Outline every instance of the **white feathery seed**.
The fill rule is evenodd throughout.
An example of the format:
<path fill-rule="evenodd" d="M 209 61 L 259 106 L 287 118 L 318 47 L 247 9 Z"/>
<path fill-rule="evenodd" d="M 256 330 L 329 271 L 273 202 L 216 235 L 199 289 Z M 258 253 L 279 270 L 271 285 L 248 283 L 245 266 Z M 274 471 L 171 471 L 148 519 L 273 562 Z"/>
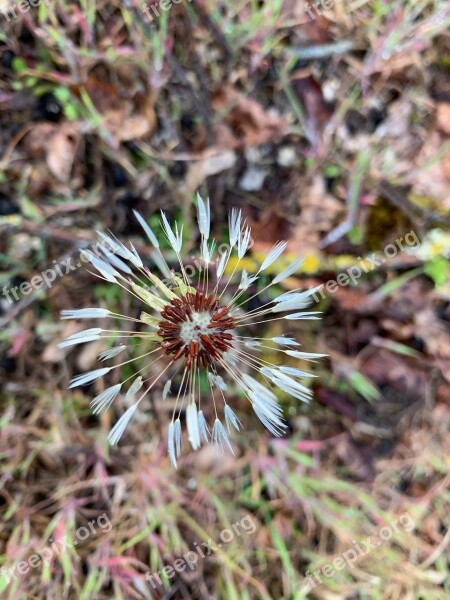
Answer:
<path fill-rule="evenodd" d="M 103 362 L 103 361 L 108 360 L 117 356 L 124 351 L 127 347 L 127 346 L 122 344 L 116 347 L 114 347 L 99 354 L 98 358 Z"/>
<path fill-rule="evenodd" d="M 167 397 L 170 392 L 171 388 L 172 380 L 169 379 L 165 384 L 163 389 L 162 398 L 164 400 L 166 400 Z"/>
<path fill-rule="evenodd" d="M 142 261 L 139 256 L 130 251 L 123 243 L 119 241 L 114 239 L 103 232 L 97 231 L 97 233 L 101 238 L 103 243 L 113 254 L 117 255 L 126 260 L 130 262 L 138 268 L 141 268 L 143 265 Z"/>
<path fill-rule="evenodd" d="M 299 313 L 294 313 L 284 316 L 283 319 L 288 320 L 320 320 L 320 317 L 316 316 L 317 315 L 321 314 L 321 312 L 297 312 Z"/>
<path fill-rule="evenodd" d="M 172 279 L 172 274 L 168 265 L 162 254 L 159 250 L 154 250 L 150 252 L 150 255 L 155 264 L 162 274 L 168 279 Z"/>
<path fill-rule="evenodd" d="M 72 389 L 92 382 L 108 373 L 112 368 L 104 368 L 98 369 L 79 375 L 75 376 L 71 381 L 68 389 Z"/>
<path fill-rule="evenodd" d="M 98 395 L 91 401 L 90 406 L 94 414 L 99 414 L 110 407 L 110 406 L 121 390 L 122 384 L 120 383 L 108 388 Z"/>
<path fill-rule="evenodd" d="M 295 377 L 302 378 L 304 377 L 313 378 L 317 377 L 317 375 L 294 368 L 290 367 L 280 366 L 282 367 L 278 367 L 281 372 L 286 373 Z"/>
<path fill-rule="evenodd" d="M 279 345 L 286 346 L 300 346 L 300 344 L 296 341 L 290 338 L 282 337 L 275 337 L 271 340 L 275 343 Z"/>
<path fill-rule="evenodd" d="M 129 275 L 133 275 L 133 272 L 129 266 L 121 259 L 112 252 L 108 250 L 105 246 L 100 245 L 99 247 L 105 256 L 106 259 L 113 264 L 116 268 Z"/>
<path fill-rule="evenodd" d="M 95 232 L 98 234 L 102 241 L 101 246 L 105 247 L 108 251 L 116 255 L 122 256 L 122 258 L 127 258 L 127 256 L 123 256 L 123 251 L 121 247 L 120 243 L 115 240 L 110 236 L 100 231 Z M 127 255 L 130 252 L 125 247 Z"/>
<path fill-rule="evenodd" d="M 197 195 L 198 222 L 198 223 L 200 232 L 203 237 L 207 240 L 210 234 L 210 202 L 208 197 L 206 204 L 198 193 Z"/>
<path fill-rule="evenodd" d="M 239 238 L 238 241 L 238 256 L 241 260 L 248 250 L 251 238 L 251 231 L 249 227 L 247 227 Z"/>
<path fill-rule="evenodd" d="M 110 432 L 108 436 L 108 440 L 111 445 L 115 445 L 118 443 L 122 436 L 131 419 L 138 408 L 139 402 L 138 402 L 127 409 L 127 410 L 120 418 L 114 426 Z"/>
<path fill-rule="evenodd" d="M 242 425 L 237 417 L 228 404 L 225 404 L 224 411 L 227 427 L 227 428 L 230 433 L 232 427 L 233 427 L 238 431 L 240 431 L 240 426 L 243 426 Z"/>
<path fill-rule="evenodd" d="M 100 339 L 100 335 L 92 335 L 94 336 L 79 338 L 75 338 L 70 340 L 66 340 L 58 344 L 58 347 L 61 349 L 72 347 L 81 344 L 96 341 Z"/>
<path fill-rule="evenodd" d="M 155 249 L 159 249 L 159 242 L 156 236 L 153 232 L 150 227 L 142 216 L 137 210 L 133 210 L 134 215 L 137 220 L 141 226 L 148 238 L 151 243 Z"/>
<path fill-rule="evenodd" d="M 218 263 L 216 273 L 217 279 L 221 278 L 224 272 L 229 256 L 228 252 L 226 250 L 221 256 L 221 257 Z"/>
<path fill-rule="evenodd" d="M 292 388 L 298 391 L 310 394 L 311 390 L 291 377 L 291 376 L 283 372 L 276 368 L 271 368 L 270 370 L 273 376 L 272 382 L 280 381 Z"/>
<path fill-rule="evenodd" d="M 177 455 L 178 457 L 181 453 L 181 442 L 182 436 L 181 423 L 179 417 L 175 422 L 175 444 Z"/>
<path fill-rule="evenodd" d="M 293 261 L 280 273 L 276 276 L 272 282 L 272 286 L 277 284 L 280 283 L 287 278 L 292 276 L 294 274 L 300 269 L 304 262 L 304 258 L 298 258 Z"/>
<path fill-rule="evenodd" d="M 175 425 L 173 421 L 169 424 L 168 435 L 168 451 L 170 460 L 174 468 L 177 468 L 176 452 L 175 445 Z"/>
<path fill-rule="evenodd" d="M 161 211 L 163 226 L 164 230 L 169 241 L 172 247 L 178 255 L 181 251 L 182 245 L 182 238 L 183 226 L 179 232 L 178 228 L 178 224 L 175 222 L 175 234 L 170 225 L 164 212 Z"/>
<path fill-rule="evenodd" d="M 258 393 L 262 396 L 267 397 L 272 400 L 276 402 L 277 400 L 276 395 L 266 386 L 262 384 L 262 383 L 251 376 L 245 373 L 242 378 L 249 390 Z M 264 372 L 265 368 L 264 367 L 260 369 L 262 374 L 266 374 Z"/>
<path fill-rule="evenodd" d="M 269 252 L 266 257 L 258 271 L 258 273 L 262 272 L 274 263 L 282 254 L 285 251 L 287 244 L 286 240 L 281 242 L 277 242 Z"/>
<path fill-rule="evenodd" d="M 91 263 L 99 272 L 105 279 L 112 283 L 118 283 L 116 278 L 122 278 L 122 276 L 110 265 L 104 261 L 98 258 L 93 255 L 88 251 L 81 250 L 80 254 L 91 262 Z"/>
<path fill-rule="evenodd" d="M 243 269 L 240 283 L 239 284 L 238 289 L 244 291 L 250 287 L 253 283 L 259 279 L 258 275 L 250 276 L 245 269 Z"/>
<path fill-rule="evenodd" d="M 226 446 L 234 456 L 234 451 L 229 439 L 227 433 L 222 424 L 217 417 L 213 426 L 212 433 L 211 437 L 213 442 L 218 445 L 223 452 Z"/>
<path fill-rule="evenodd" d="M 142 269 L 144 266 L 143 262 L 133 244 L 130 242 L 131 251 L 130 262 L 132 262 L 138 269 Z"/>
<path fill-rule="evenodd" d="M 244 346 L 248 348 L 257 349 L 261 347 L 262 347 L 262 342 L 261 342 L 257 340 L 247 340 L 243 342 Z"/>
<path fill-rule="evenodd" d="M 281 418 L 277 415 L 272 413 L 269 408 L 265 405 L 259 405 L 255 403 L 252 408 L 259 419 L 268 430 L 276 437 L 281 437 L 283 434 L 286 427 Z"/>
<path fill-rule="evenodd" d="M 214 250 L 214 242 L 212 242 L 210 246 L 208 246 L 208 242 L 206 237 L 204 237 L 202 241 L 202 257 L 207 266 L 208 265 L 212 262 L 211 261 Z"/>
<path fill-rule="evenodd" d="M 321 286 L 311 289 L 301 293 L 292 293 L 289 295 L 284 295 L 280 297 L 275 300 L 276 304 L 271 311 L 273 313 L 284 312 L 294 310 L 300 310 L 306 308 L 311 305 L 313 301 L 312 296 Z"/>
<path fill-rule="evenodd" d="M 188 434 L 188 439 L 193 449 L 193 450 L 197 450 L 201 444 L 200 437 L 200 433 L 198 421 L 197 408 L 195 402 L 190 402 L 187 408 L 186 413 L 186 418 Z"/>
<path fill-rule="evenodd" d="M 128 390 L 125 397 L 126 401 L 129 401 L 133 399 L 143 386 L 143 378 L 142 376 L 138 376 L 134 381 Z"/>
<path fill-rule="evenodd" d="M 85 308 L 81 309 L 65 310 L 61 311 L 61 319 L 89 319 L 104 318 L 112 314 L 109 310 L 97 308 Z"/>
<path fill-rule="evenodd" d="M 285 350 L 285 354 L 294 358 L 302 359 L 307 360 L 312 360 L 318 358 L 323 358 L 327 356 L 326 354 L 313 353 L 309 353 L 297 351 L 291 351 Z"/>
<path fill-rule="evenodd" d="M 165 277 L 170 278 L 171 274 L 169 267 L 164 257 L 161 252 L 159 242 L 156 236 L 153 232 L 150 227 L 142 216 L 137 210 L 133 210 L 134 215 L 137 220 L 143 229 L 149 240 L 154 249 L 151 252 L 151 256 L 159 270 L 163 273 Z"/>
<path fill-rule="evenodd" d="M 208 426 L 207 422 L 203 413 L 204 412 L 200 410 L 198 413 L 198 425 L 201 437 L 205 443 L 206 444 L 208 444 L 211 436 L 211 432 Z"/>
<path fill-rule="evenodd" d="M 240 237 L 241 233 L 241 226 L 242 214 L 240 210 L 233 208 L 230 214 L 229 219 L 229 236 L 231 249 L 233 249 L 238 241 Z"/>
<path fill-rule="evenodd" d="M 62 342 L 58 344 L 58 348 L 65 348 L 80 344 L 98 340 L 102 331 L 100 328 L 90 328 L 92 329 L 85 330 L 72 335 L 68 338 Z"/>
<path fill-rule="evenodd" d="M 208 378 L 211 384 L 215 385 L 215 386 L 224 391 L 227 391 L 228 387 L 226 383 L 223 378 L 219 375 L 214 373 L 208 372 Z"/>

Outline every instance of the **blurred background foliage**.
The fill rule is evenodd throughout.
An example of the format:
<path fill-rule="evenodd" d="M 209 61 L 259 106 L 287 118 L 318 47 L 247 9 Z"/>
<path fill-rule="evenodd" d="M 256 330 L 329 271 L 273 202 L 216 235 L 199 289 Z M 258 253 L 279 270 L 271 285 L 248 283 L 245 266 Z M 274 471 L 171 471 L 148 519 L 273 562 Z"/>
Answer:
<path fill-rule="evenodd" d="M 328 283 L 353 266 L 367 265 L 355 283 L 328 288 L 318 307 L 324 319 L 264 327 L 266 336 L 294 332 L 307 350 L 328 353 L 329 359 L 315 365 L 314 402 L 307 406 L 280 396 L 289 424 L 288 436 L 277 441 L 264 432 L 241 396 L 233 401 L 246 432 L 233 440 L 237 456 L 218 459 L 211 447 L 184 457 L 177 472 L 170 468 L 164 443 L 172 404 L 156 389 L 117 447 L 108 447 L 106 433 L 124 409 L 123 399 L 98 419 L 88 408 L 97 386 L 68 392 L 69 377 L 96 365 L 98 343 L 64 352 L 56 345 L 75 330 L 58 316 L 61 309 L 99 305 L 124 313 L 134 309 L 116 286 L 100 283 L 83 267 L 13 300 L 0 296 L 0 566 L 8 570 L 54 540 L 75 540 L 77 528 L 106 512 L 113 525 L 22 575 L 10 577 L 0 570 L 1 598 L 74 598 L 375 599 L 445 600 L 449 594 L 450 277 L 450 5 L 439 0 L 346 0 L 308 5 L 301 0 L 198 0 L 171 4 L 150 22 L 138 0 L 52 0 L 24 6 L 0 0 L 0 28 L 0 288 L 12 289 L 70 259 L 76 265 L 80 249 L 95 241 L 96 231 L 109 229 L 146 255 L 148 248 L 131 210 L 138 209 L 155 228 L 161 208 L 184 224 L 187 256 L 198 242 L 193 201 L 198 188 L 211 199 L 214 232 L 220 241 L 227 241 L 227 213 L 233 205 L 242 209 L 256 240 L 245 266 L 251 271 L 277 239 L 288 239 L 288 257 L 305 256 L 302 270 L 286 282 L 285 290 Z M 153 589 L 145 579 L 202 542 L 219 541 L 220 532 L 248 515 L 256 525 L 255 532 L 238 536 L 196 565 Z M 415 522 L 345 569 L 315 583 L 309 576 L 407 512 Z M 413 231 L 419 242 L 389 257 L 384 249 Z M 374 255 L 382 264 L 368 268 Z"/>

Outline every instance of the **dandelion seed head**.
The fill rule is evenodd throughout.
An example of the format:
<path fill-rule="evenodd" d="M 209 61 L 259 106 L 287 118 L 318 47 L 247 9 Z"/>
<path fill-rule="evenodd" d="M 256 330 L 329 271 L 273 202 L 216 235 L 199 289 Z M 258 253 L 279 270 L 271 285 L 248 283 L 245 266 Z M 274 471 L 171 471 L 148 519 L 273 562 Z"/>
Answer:
<path fill-rule="evenodd" d="M 301 319 L 316 320 L 318 312 L 300 312 L 311 304 L 318 288 L 300 291 L 281 292 L 270 302 L 246 313 L 246 307 L 251 299 L 294 274 L 301 267 L 302 259 L 295 259 L 267 284 L 268 270 L 286 250 L 287 242 L 277 242 L 267 254 L 257 272 L 249 273 L 243 267 L 242 260 L 251 247 L 251 231 L 238 209 L 233 209 L 229 217 L 229 245 L 225 250 L 212 239 L 210 203 L 197 196 L 197 216 L 201 242 L 194 262 L 198 268 L 197 276 L 188 276 L 182 255 L 183 227 L 169 222 L 165 213 L 161 212 L 161 230 L 151 229 L 142 215 L 135 215 L 152 247 L 150 254 L 153 266 L 148 265 L 148 257 L 141 257 L 132 244 L 128 248 L 112 234 L 99 233 L 101 258 L 86 250 L 83 255 L 97 271 L 100 278 L 116 284 L 139 305 L 126 316 L 98 307 L 63 311 L 62 319 L 92 319 L 92 327 L 71 336 L 60 345 L 76 353 L 79 345 L 112 337 L 106 349 L 98 355 L 99 361 L 114 361 L 110 367 L 101 368 L 73 377 L 70 388 L 91 384 L 96 386 L 100 377 L 110 378 L 90 403 L 94 413 L 99 414 L 124 399 L 125 409 L 108 436 L 110 444 L 118 444 L 142 401 L 149 393 L 158 393 L 165 403 L 171 390 L 175 389 L 174 407 L 167 432 L 167 448 L 170 461 L 176 469 L 183 445 L 188 442 L 193 450 L 198 450 L 203 444 L 214 443 L 219 450 L 233 453 L 234 437 L 245 428 L 245 407 L 236 397 L 245 398 L 257 417 L 273 436 L 282 436 L 286 427 L 275 389 L 302 402 L 308 402 L 312 395 L 310 387 L 300 382 L 316 376 L 297 367 L 293 361 L 312 361 L 325 355 L 296 350 L 302 345 L 290 334 L 264 337 L 264 322 L 276 320 L 286 325 Z M 108 373 L 136 361 L 135 375 L 120 383 Z M 160 241 L 165 235 L 176 257 L 175 269 L 170 267 L 160 247 Z M 127 322 L 123 330 L 94 327 L 97 319 Z M 129 357 L 134 348 L 128 338 L 140 337 L 142 355 Z M 268 347 L 276 358 L 272 365 L 262 353 Z M 257 325 L 258 337 L 249 335 L 249 326 Z M 231 275 L 226 275 L 230 259 L 235 265 Z M 183 435 L 182 417 L 187 435 Z"/>

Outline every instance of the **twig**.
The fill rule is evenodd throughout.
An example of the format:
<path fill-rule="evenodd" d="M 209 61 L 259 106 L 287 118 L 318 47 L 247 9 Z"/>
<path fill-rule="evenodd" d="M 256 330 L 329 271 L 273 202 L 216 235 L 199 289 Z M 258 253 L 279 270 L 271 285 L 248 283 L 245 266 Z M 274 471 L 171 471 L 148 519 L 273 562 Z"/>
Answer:
<path fill-rule="evenodd" d="M 190 82 L 186 76 L 184 70 L 177 60 L 174 55 L 170 55 L 168 59 L 170 64 L 174 70 L 175 73 L 181 82 L 188 90 L 194 103 L 196 110 L 203 118 L 205 124 L 207 137 L 207 143 L 209 147 L 214 144 L 214 136 L 209 111 L 209 101 L 205 107 L 205 102 L 199 99 Z"/>
<path fill-rule="evenodd" d="M 207 29 L 209 29 L 216 43 L 222 50 L 224 54 L 226 72 L 230 69 L 231 65 L 230 63 L 233 56 L 233 53 L 223 33 L 211 18 L 207 10 L 204 5 L 203 0 L 197 0 L 193 4 L 196 12 L 200 20 Z"/>
<path fill-rule="evenodd" d="M 422 218 L 426 223 L 434 225 L 443 225 L 450 226 L 450 215 L 442 215 L 434 211 L 415 205 L 409 200 L 407 192 L 405 188 L 395 186 L 386 181 L 382 181 L 379 185 L 379 193 L 405 214 L 413 221 L 418 217 Z"/>
<path fill-rule="evenodd" d="M 288 48 L 283 52 L 289 56 L 293 56 L 301 60 L 323 59 L 333 55 L 344 54 L 357 47 L 355 43 L 348 41 L 342 41 L 325 45 L 318 45 L 303 47 L 296 47 Z"/>

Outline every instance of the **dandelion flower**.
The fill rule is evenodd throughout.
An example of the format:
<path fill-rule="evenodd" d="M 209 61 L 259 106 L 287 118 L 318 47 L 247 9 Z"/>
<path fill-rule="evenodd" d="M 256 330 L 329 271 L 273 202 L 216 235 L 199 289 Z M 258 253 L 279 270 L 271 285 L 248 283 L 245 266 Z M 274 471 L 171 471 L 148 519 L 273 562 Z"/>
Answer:
<path fill-rule="evenodd" d="M 101 279 L 118 285 L 137 300 L 141 307 L 140 316 L 123 315 L 98 307 L 62 311 L 62 319 L 125 321 L 128 328 L 124 330 L 95 327 L 75 334 L 60 344 L 63 349 L 103 338 L 115 344 L 99 355 L 99 361 L 105 362 L 135 348 L 134 338 L 139 338 L 145 352 L 133 358 L 74 377 L 70 383 L 71 388 L 91 383 L 123 365 L 138 361 L 139 369 L 129 379 L 107 388 L 93 399 L 91 406 L 96 414 L 108 409 L 125 388 L 127 408 L 108 436 L 110 443 L 117 444 L 141 402 L 155 386 L 161 387 L 164 402 L 175 377 L 180 377 L 168 433 L 167 446 L 171 462 L 176 468 L 182 445 L 182 416 L 186 424 L 186 436 L 193 451 L 210 442 L 233 453 L 229 434 L 244 428 L 228 398 L 230 386 L 241 389 L 260 421 L 275 436 L 283 435 L 286 427 L 274 388 L 278 389 L 304 402 L 311 400 L 311 390 L 299 381 L 315 375 L 282 363 L 286 357 L 310 361 L 325 355 L 300 351 L 300 343 L 290 337 L 253 338 L 248 336 L 247 327 L 277 320 L 316 319 L 318 312 L 305 312 L 318 288 L 283 293 L 258 309 L 246 312 L 245 307 L 249 300 L 294 274 L 303 262 L 297 258 L 265 286 L 258 285 L 266 270 L 285 252 L 286 242 L 275 243 L 254 275 L 238 267 L 250 247 L 251 233 L 239 210 L 233 209 L 229 218 L 229 246 L 218 254 L 215 242 L 211 240 L 210 205 L 198 195 L 197 214 L 201 240 L 198 260 L 194 261 L 198 271 L 194 278 L 192 265 L 187 266 L 182 258 L 183 228 L 171 223 L 162 212 L 161 232 L 166 236 L 179 266 L 179 272 L 170 269 L 160 249 L 158 237 L 139 213 L 134 212 L 153 249 L 151 255 L 160 275 L 148 268 L 133 246 L 129 248 L 110 235 L 100 233 L 100 241 L 95 250 L 84 251 L 83 256 L 96 270 Z M 269 349 L 280 358 L 275 365 L 261 359 L 261 351 Z M 234 264 L 232 276 L 226 278 L 224 274 L 232 256 Z M 249 299 L 250 289 L 258 290 Z M 214 414 L 209 423 L 205 414 Z"/>

